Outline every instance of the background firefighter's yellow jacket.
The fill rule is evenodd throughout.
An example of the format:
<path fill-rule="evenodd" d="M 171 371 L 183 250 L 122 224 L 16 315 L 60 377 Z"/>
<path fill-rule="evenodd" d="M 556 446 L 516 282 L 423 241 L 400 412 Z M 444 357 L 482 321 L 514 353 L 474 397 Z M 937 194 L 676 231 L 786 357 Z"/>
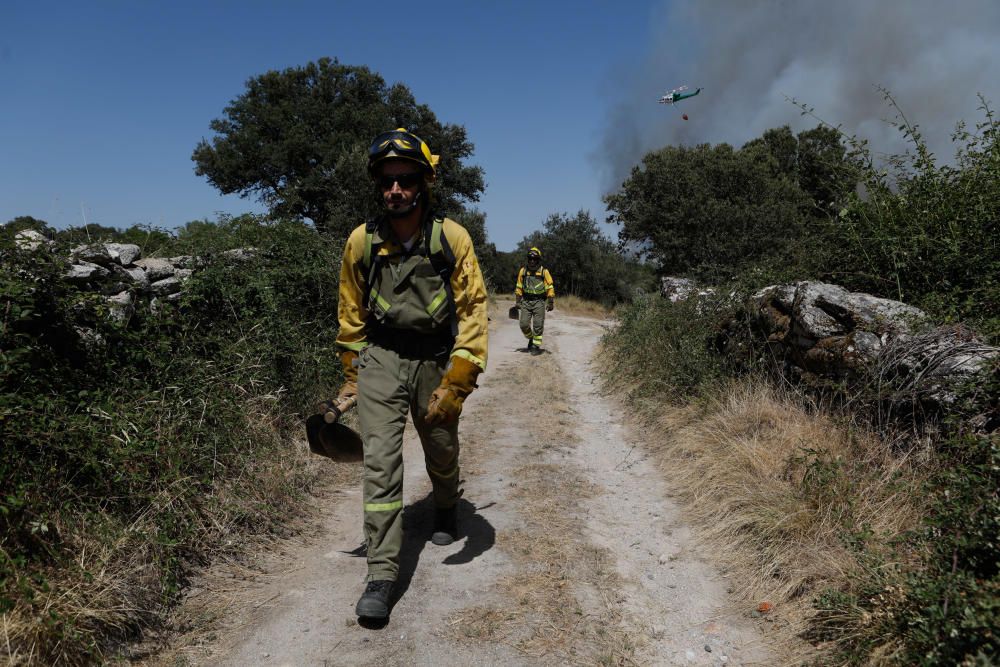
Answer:
<path fill-rule="evenodd" d="M 549 271 L 541 266 L 538 271 L 533 272 L 525 267 L 521 267 L 518 274 L 515 290 L 515 296 L 523 296 L 524 292 L 524 278 L 526 274 L 542 278 L 545 286 L 545 294 L 546 298 L 554 298 L 555 295 L 553 281 Z"/>
<path fill-rule="evenodd" d="M 487 361 L 488 322 L 487 313 L 487 295 L 483 277 L 469 234 L 462 226 L 450 219 L 444 218 L 442 230 L 455 256 L 455 266 L 450 281 L 454 295 L 457 320 L 457 334 L 451 355 L 462 357 L 484 369 Z M 369 316 L 367 305 L 363 301 L 367 291 L 366 285 L 367 279 L 363 265 L 366 240 L 365 224 L 361 224 L 351 233 L 344 250 L 340 279 L 338 314 L 340 329 L 336 342 L 340 347 L 359 351 L 367 345 L 365 326 Z M 397 255 L 401 248 L 393 241 L 387 240 L 378 247 L 378 254 Z M 423 242 L 418 236 L 417 243 Z"/>

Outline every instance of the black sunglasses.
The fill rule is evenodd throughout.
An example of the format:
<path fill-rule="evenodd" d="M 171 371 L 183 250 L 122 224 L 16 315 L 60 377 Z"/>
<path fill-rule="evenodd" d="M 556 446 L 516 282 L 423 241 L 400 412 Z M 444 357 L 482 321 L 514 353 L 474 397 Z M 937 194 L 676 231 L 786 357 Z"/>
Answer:
<path fill-rule="evenodd" d="M 405 189 L 410 188 L 421 183 L 424 175 L 420 172 L 409 172 L 395 175 L 382 175 L 378 177 L 377 181 L 379 185 L 383 190 L 387 190 L 391 189 L 394 183 L 398 183 L 401 189 Z"/>

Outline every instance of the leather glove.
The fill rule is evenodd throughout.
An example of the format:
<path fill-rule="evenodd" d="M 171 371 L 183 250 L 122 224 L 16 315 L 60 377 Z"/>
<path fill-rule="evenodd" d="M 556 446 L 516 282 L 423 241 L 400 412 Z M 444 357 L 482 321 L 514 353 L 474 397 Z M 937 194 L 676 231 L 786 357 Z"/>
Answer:
<path fill-rule="evenodd" d="M 522 296 L 516 296 L 515 299 L 515 305 L 519 307 L 521 306 L 522 298 Z"/>
<path fill-rule="evenodd" d="M 352 350 L 344 350 L 340 356 L 345 380 L 340 389 L 337 399 L 338 403 L 345 399 L 353 396 L 357 396 L 358 392 L 357 382 L 358 376 L 358 369 L 356 362 L 358 359 L 358 353 Z"/>
<path fill-rule="evenodd" d="M 449 424 L 456 421 L 461 413 L 464 400 L 473 390 L 476 386 L 476 378 L 482 370 L 479 366 L 461 357 L 452 357 L 450 367 L 441 381 L 439 387 L 434 390 L 428 403 L 428 411 L 424 421 L 429 425 Z"/>
<path fill-rule="evenodd" d="M 335 399 L 322 401 L 317 405 L 317 412 L 324 415 L 328 412 L 335 411 L 342 412 L 341 406 L 350 398 L 356 398 L 358 393 L 357 381 L 358 369 L 355 363 L 358 358 L 357 352 L 350 350 L 345 350 L 340 355 L 345 380 L 340 389 Z"/>
<path fill-rule="evenodd" d="M 550 311 L 554 310 L 554 298 L 549 298 L 547 299 L 546 310 Z"/>

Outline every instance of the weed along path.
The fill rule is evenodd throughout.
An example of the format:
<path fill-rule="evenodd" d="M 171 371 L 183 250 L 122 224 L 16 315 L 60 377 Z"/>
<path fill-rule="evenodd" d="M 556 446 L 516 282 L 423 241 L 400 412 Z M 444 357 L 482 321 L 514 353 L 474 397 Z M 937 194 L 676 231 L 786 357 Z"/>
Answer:
<path fill-rule="evenodd" d="M 515 322 L 501 317 L 509 304 L 500 303 L 492 322 L 489 368 L 468 403 L 461 424 L 464 495 L 459 510 L 460 540 L 445 548 L 429 543 L 433 510 L 419 444 L 410 426 L 405 447 L 405 541 L 398 598 L 387 624 L 359 625 L 353 611 L 366 570 L 362 549 L 360 484 L 353 484 L 325 496 L 320 528 L 308 540 L 286 544 L 249 586 L 224 594 L 225 610 L 197 640 L 182 636 L 156 662 L 223 665 L 730 665 L 770 663 L 772 657 L 752 619 L 736 610 L 727 593 L 727 579 L 699 556 L 660 475 L 626 429 L 619 404 L 599 393 L 591 360 L 603 329 L 600 321 L 554 312 L 546 321 L 546 353 L 530 356 Z"/>

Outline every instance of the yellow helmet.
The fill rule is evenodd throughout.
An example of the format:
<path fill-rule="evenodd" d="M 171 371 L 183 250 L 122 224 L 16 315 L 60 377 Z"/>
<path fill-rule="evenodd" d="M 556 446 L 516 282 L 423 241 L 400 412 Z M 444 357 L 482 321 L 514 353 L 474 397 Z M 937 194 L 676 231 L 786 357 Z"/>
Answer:
<path fill-rule="evenodd" d="M 532 247 L 528 252 L 528 257 L 532 257 L 533 256 L 538 258 L 541 259 L 542 255 L 541 251 L 536 247 Z"/>
<path fill-rule="evenodd" d="M 404 128 L 398 128 L 392 131 L 381 134 L 374 139 L 369 149 L 368 166 L 369 174 L 374 178 L 376 165 L 385 159 L 396 158 L 406 159 L 418 163 L 425 171 L 428 181 L 433 181 L 436 176 L 436 167 L 439 161 L 439 156 L 432 154 L 428 145 L 421 139 Z"/>

